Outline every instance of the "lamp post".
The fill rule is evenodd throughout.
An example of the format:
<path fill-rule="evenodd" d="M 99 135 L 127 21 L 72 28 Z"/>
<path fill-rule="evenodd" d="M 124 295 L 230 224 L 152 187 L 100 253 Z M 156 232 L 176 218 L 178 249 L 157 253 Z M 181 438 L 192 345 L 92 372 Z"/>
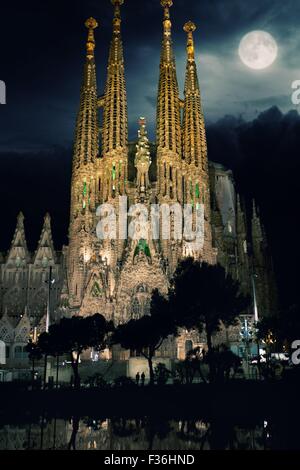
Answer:
<path fill-rule="evenodd" d="M 249 320 L 246 315 L 243 320 L 243 324 L 242 325 L 240 335 L 241 333 L 242 340 L 245 346 L 244 353 L 247 366 L 247 370 L 248 376 L 249 378 L 249 371 L 250 373 L 249 364 L 249 347 L 253 337 L 253 329 Z"/>
<path fill-rule="evenodd" d="M 252 293 L 253 297 L 254 317 L 254 323 L 256 326 L 259 320 L 258 311 L 258 307 L 256 289 L 255 280 L 258 276 L 256 275 L 254 271 L 254 267 L 253 258 L 252 259 L 252 270 L 251 275 Z M 258 373 L 260 379 L 260 347 L 259 340 L 257 334 L 257 327 L 256 329 L 256 333 L 257 353 L 257 359 Z"/>
<path fill-rule="evenodd" d="M 251 275 L 252 289 L 253 294 L 254 310 L 254 319 L 255 323 L 257 323 L 259 319 L 258 318 L 258 311 L 257 300 L 256 291 L 255 280 L 254 278 L 258 276 L 254 274 L 254 272 L 253 271 Z"/>
<path fill-rule="evenodd" d="M 48 285 L 47 300 L 47 304 L 46 323 L 46 332 L 50 331 L 49 330 L 50 322 L 50 315 L 51 297 L 51 286 L 54 281 L 53 279 L 52 281 L 52 266 L 50 266 L 49 269 L 49 274 L 48 279 L 46 282 Z"/>
<path fill-rule="evenodd" d="M 48 284 L 47 301 L 46 322 L 46 331 L 48 334 L 51 318 L 51 287 L 53 283 L 54 285 L 55 279 L 52 278 L 52 266 L 50 265 L 49 267 L 49 271 L 48 280 L 44 281 Z M 46 387 L 47 370 L 48 362 L 48 357 L 49 356 L 45 355 L 44 376 L 44 390 Z"/>

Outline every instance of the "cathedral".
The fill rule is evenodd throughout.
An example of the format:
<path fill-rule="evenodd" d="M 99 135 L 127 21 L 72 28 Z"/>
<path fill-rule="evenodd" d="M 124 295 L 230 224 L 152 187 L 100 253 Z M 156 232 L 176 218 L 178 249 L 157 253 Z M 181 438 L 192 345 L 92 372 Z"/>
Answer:
<path fill-rule="evenodd" d="M 121 7 L 125 0 L 111 0 L 114 9 L 105 88 L 102 95 L 97 89 L 95 39 L 96 19 L 90 18 L 86 21 L 87 39 L 79 108 L 76 123 L 72 170 L 69 244 L 59 252 L 55 250 L 52 239 L 50 214 L 46 214 L 36 252 L 30 253 L 27 248 L 23 214 L 19 214 L 9 252 L 0 254 L 0 338 L 6 345 L 7 364 L 21 362 L 26 359 L 25 346 L 29 338 L 46 329 L 48 324 L 59 320 L 62 316 L 89 315 L 99 312 L 117 324 L 149 313 L 151 292 L 157 287 L 163 294 L 167 292 L 170 279 L 179 261 L 188 255 L 211 264 L 220 263 L 241 285 L 242 291 L 252 295 L 256 315 L 267 315 L 272 309 L 274 286 L 271 260 L 263 227 L 254 203 L 251 221 L 247 216 L 244 205 L 236 191 L 232 171 L 208 160 L 205 126 L 195 56 L 194 33 L 196 26 L 190 21 L 183 26 L 187 39 L 184 96 L 180 97 L 172 41 L 171 0 L 160 0 L 163 10 L 161 56 L 159 71 L 155 143 L 148 141 L 146 118 L 137 116 L 137 142 L 129 142 L 126 87 L 121 26 Z M 137 237 L 126 237 L 131 220 L 140 216 L 139 207 L 147 208 L 150 214 L 153 207 L 169 207 L 170 238 L 164 237 L 159 223 L 159 236 L 154 238 L 148 224 Z M 189 204 L 194 212 L 201 206 L 204 212 L 203 242 L 200 248 L 184 236 L 178 237 L 178 222 L 175 211 Z M 103 231 L 117 227 L 117 237 L 99 237 L 97 228 L 102 215 L 109 222 L 103 227 Z M 183 357 L 184 345 L 180 343 L 174 356 Z M 194 346 L 193 338 L 187 334 L 185 341 Z M 120 213 L 125 211 L 128 216 L 121 218 Z"/>

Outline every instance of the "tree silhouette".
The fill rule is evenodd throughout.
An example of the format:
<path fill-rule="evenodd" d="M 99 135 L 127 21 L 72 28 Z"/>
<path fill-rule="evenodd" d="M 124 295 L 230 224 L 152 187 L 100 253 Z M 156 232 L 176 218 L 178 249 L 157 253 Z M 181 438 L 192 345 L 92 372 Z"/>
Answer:
<path fill-rule="evenodd" d="M 109 334 L 113 329 L 113 322 L 107 322 L 101 314 L 96 314 L 88 317 L 73 316 L 72 318 L 63 318 L 60 323 L 49 326 L 49 333 L 44 333 L 40 335 L 38 343 L 45 355 L 58 356 L 62 354 L 68 354 L 70 357 L 74 378 L 74 387 L 79 388 L 80 384 L 80 380 L 78 368 L 80 356 L 85 349 L 94 348 L 99 351 L 104 350 L 108 343 Z"/>
<path fill-rule="evenodd" d="M 271 341 L 276 344 L 279 349 L 284 346 L 289 352 L 293 340 L 300 338 L 300 309 L 298 305 L 293 305 L 285 309 L 280 311 L 276 314 L 264 317 L 258 322 L 257 327 L 258 331 L 257 334 L 258 338 L 262 340 L 267 344 Z"/>
<path fill-rule="evenodd" d="M 32 364 L 32 387 L 34 383 L 35 369 L 35 365 L 36 361 L 38 361 L 42 359 L 43 354 L 41 349 L 37 342 L 33 342 L 31 338 L 25 348 L 28 353 L 29 360 L 31 360 Z"/>
<path fill-rule="evenodd" d="M 120 344 L 122 348 L 126 349 L 135 350 L 147 359 L 149 368 L 150 385 L 154 385 L 154 379 L 153 360 L 155 353 L 159 348 L 167 337 L 172 334 L 177 335 L 177 330 L 173 320 L 170 314 L 169 304 L 168 300 L 159 293 L 158 290 L 154 290 L 151 299 L 150 315 L 146 315 L 136 320 L 131 320 L 125 324 L 122 324 L 118 326 L 113 336 L 113 344 Z"/>
<path fill-rule="evenodd" d="M 220 330 L 222 324 L 226 327 L 234 325 L 239 314 L 244 313 L 250 302 L 250 299 L 241 294 L 239 283 L 234 280 L 220 265 L 209 265 L 206 263 L 202 263 L 191 258 L 187 258 L 180 263 L 175 272 L 172 282 L 172 288 L 170 292 L 171 309 L 177 325 L 188 329 L 197 328 L 200 334 L 205 329 L 207 340 L 208 351 L 213 351 L 212 339 L 213 335 Z M 210 363 L 211 378 L 213 375 L 213 364 Z"/>

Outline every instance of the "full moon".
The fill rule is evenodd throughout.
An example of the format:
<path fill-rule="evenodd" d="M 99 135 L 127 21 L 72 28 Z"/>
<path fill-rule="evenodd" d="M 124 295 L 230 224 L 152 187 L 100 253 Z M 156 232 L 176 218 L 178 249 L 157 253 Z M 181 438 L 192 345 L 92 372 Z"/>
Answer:
<path fill-rule="evenodd" d="M 266 68 L 273 64 L 277 57 L 278 51 L 278 47 L 276 42 L 274 38 L 268 33 L 264 31 L 252 31 L 244 36 L 240 42 L 239 51 L 239 55 L 243 63 L 250 68 L 257 70 L 261 70 Z"/>

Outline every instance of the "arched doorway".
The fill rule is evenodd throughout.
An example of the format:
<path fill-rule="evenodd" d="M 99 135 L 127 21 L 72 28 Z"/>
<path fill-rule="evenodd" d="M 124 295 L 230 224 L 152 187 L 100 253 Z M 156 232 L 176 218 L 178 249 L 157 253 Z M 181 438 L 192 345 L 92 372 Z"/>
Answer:
<path fill-rule="evenodd" d="M 193 341 L 191 340 L 186 340 L 185 343 L 185 355 L 187 355 L 193 348 Z"/>

